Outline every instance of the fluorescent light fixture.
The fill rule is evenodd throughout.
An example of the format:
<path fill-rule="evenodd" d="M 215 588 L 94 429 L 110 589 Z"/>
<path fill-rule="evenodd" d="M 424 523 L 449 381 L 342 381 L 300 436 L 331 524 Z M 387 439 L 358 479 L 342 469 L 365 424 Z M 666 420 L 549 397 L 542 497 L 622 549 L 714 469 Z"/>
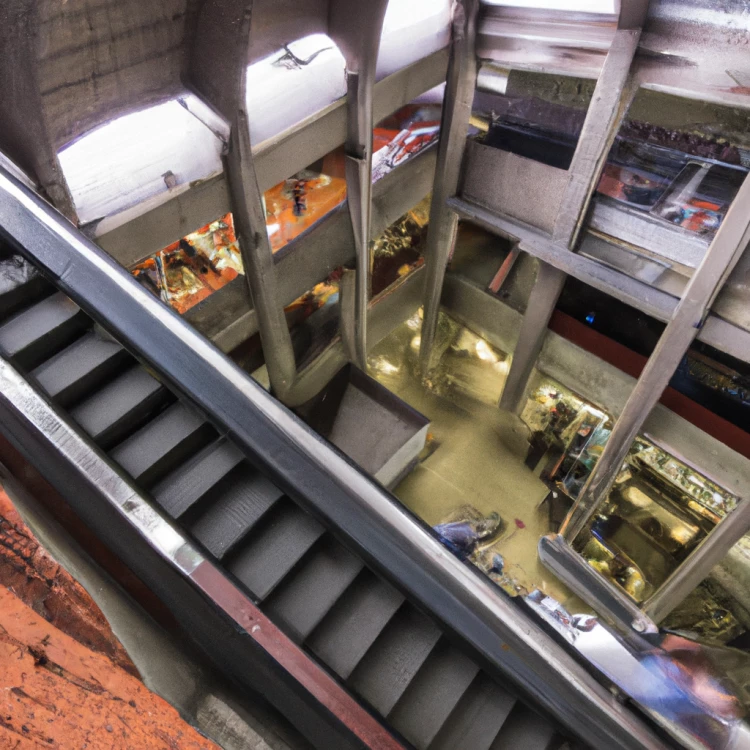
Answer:
<path fill-rule="evenodd" d="M 222 141 L 175 99 L 150 108 L 123 116 L 87 134 L 60 152 L 59 159 L 80 219 L 83 223 L 120 212 L 168 189 L 164 175 L 172 172 L 175 186 L 203 178 L 221 169 Z"/>

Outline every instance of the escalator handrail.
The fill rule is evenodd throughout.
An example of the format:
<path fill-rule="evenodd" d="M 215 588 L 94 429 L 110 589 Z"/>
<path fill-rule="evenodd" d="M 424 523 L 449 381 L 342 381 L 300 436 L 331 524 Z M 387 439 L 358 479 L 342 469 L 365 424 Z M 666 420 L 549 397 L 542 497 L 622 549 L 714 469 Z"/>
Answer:
<path fill-rule="evenodd" d="M 318 516 L 339 536 L 342 542 L 470 646 L 493 669 L 510 678 L 521 691 L 592 747 L 631 748 L 658 748 L 665 747 L 642 720 L 624 706 L 556 642 L 475 569 L 459 561 L 391 495 L 262 388 L 184 320 L 145 289 L 132 276 L 37 195 L 0 167 L 0 236 L 44 273 L 54 284 L 168 384 L 190 400 L 237 443 L 260 470 L 285 493 Z"/>

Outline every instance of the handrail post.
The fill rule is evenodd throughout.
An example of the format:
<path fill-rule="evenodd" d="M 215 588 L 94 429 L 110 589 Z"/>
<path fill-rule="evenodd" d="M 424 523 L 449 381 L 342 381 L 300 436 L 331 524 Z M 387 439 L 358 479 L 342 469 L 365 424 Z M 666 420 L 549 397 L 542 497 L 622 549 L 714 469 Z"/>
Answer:
<path fill-rule="evenodd" d="M 426 375 L 430 368 L 440 307 L 440 302 L 447 264 L 454 246 L 458 222 L 456 214 L 447 207 L 446 200 L 457 193 L 460 171 L 471 114 L 477 71 L 475 48 L 476 24 L 479 6 L 478 0 L 462 0 L 455 5 L 452 43 L 440 130 L 440 136 L 425 253 L 426 275 L 424 298 L 424 310 L 419 358 L 422 373 Z"/>

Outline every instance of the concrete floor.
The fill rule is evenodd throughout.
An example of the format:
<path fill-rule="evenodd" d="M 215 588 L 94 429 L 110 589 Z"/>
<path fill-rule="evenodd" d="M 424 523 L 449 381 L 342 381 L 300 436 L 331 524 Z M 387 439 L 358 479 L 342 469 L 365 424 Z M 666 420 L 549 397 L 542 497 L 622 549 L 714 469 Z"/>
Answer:
<path fill-rule="evenodd" d="M 506 356 L 441 312 L 437 345 L 443 352 L 438 366 L 426 383 L 422 383 L 417 364 L 421 320 L 417 315 L 395 330 L 374 349 L 369 361 L 371 375 L 431 421 L 430 437 L 439 446 L 397 486 L 394 492 L 406 506 L 431 526 L 441 523 L 455 510 L 466 505 L 472 506 L 484 515 L 496 510 L 505 522 L 505 529 L 490 549 L 503 555 L 506 574 L 528 590 L 539 589 L 580 612 L 587 609 L 538 561 L 537 548 L 539 537 L 550 532 L 548 509 L 543 502 L 548 489 L 524 464 L 528 431 L 518 418 L 501 411 L 497 405 L 509 367 Z"/>

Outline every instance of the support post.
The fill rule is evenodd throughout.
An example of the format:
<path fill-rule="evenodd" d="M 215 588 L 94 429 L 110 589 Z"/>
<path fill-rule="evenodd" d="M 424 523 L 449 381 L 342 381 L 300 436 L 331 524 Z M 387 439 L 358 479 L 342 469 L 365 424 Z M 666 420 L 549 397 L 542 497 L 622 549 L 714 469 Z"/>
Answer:
<path fill-rule="evenodd" d="M 285 402 L 294 384 L 297 365 L 283 307 L 277 294 L 272 252 L 266 229 L 262 200 L 253 161 L 246 104 L 246 75 L 251 22 L 252 0 L 208 0 L 201 5 L 192 25 L 194 38 L 188 48 L 191 52 L 185 66 L 188 82 L 198 97 L 229 126 L 229 143 L 223 161 L 229 187 L 231 208 L 234 218 L 246 279 L 257 317 L 262 346 L 272 388 L 279 399 Z M 216 49 L 222 49 L 222 55 L 215 54 Z"/>
<path fill-rule="evenodd" d="M 537 276 L 529 297 L 525 313 L 522 321 L 517 343 L 512 355 L 511 366 L 499 403 L 500 408 L 518 414 L 523 410 L 528 383 L 545 338 L 548 324 L 567 276 L 564 272 L 542 261 L 538 261 Z"/>
<path fill-rule="evenodd" d="M 349 211 L 355 242 L 356 274 L 354 286 L 353 321 L 345 323 L 352 336 L 347 348 L 349 357 L 361 369 L 366 369 L 367 347 L 367 319 L 371 288 L 372 265 L 373 261 L 370 246 L 372 190 L 372 158 L 373 94 L 379 48 L 387 0 L 372 0 L 365 4 L 353 3 L 349 0 L 333 0 L 329 17 L 329 34 L 341 49 L 346 61 L 347 87 L 347 128 L 345 173 Z"/>
<path fill-rule="evenodd" d="M 456 215 L 445 202 L 457 192 L 461 166 L 471 113 L 477 72 L 475 52 L 476 19 L 479 5 L 478 0 L 462 0 L 455 5 L 451 54 L 444 98 L 436 169 L 425 252 L 426 270 L 423 319 L 420 350 L 420 365 L 423 375 L 430 370 L 446 267 L 453 250 L 458 222 Z"/>
<path fill-rule="evenodd" d="M 558 212 L 552 234 L 552 241 L 570 251 L 574 247 L 604 163 L 623 119 L 638 88 L 637 80 L 630 71 L 640 36 L 640 29 L 621 29 L 617 30 L 597 83 L 569 171 L 569 177 Z M 538 275 L 530 296 L 510 370 L 500 401 L 500 408 L 517 413 L 523 409 L 528 381 L 546 336 L 548 324 L 567 277 L 564 272 L 540 261 Z"/>
<path fill-rule="evenodd" d="M 698 269 L 694 273 L 682 297 L 628 399 L 612 431 L 604 451 L 560 530 L 568 542 L 572 542 L 604 501 L 627 455 L 633 440 L 669 382 L 674 372 L 705 321 L 713 301 L 750 240 L 750 178 L 746 178 Z"/>
<path fill-rule="evenodd" d="M 284 402 L 295 381 L 297 370 L 292 341 L 283 307 L 278 296 L 272 251 L 266 229 L 261 195 L 253 165 L 247 116 L 243 109 L 239 111 L 231 130 L 229 151 L 224 158 L 230 192 L 230 200 L 246 279 L 257 317 L 261 343 L 273 393 Z"/>

